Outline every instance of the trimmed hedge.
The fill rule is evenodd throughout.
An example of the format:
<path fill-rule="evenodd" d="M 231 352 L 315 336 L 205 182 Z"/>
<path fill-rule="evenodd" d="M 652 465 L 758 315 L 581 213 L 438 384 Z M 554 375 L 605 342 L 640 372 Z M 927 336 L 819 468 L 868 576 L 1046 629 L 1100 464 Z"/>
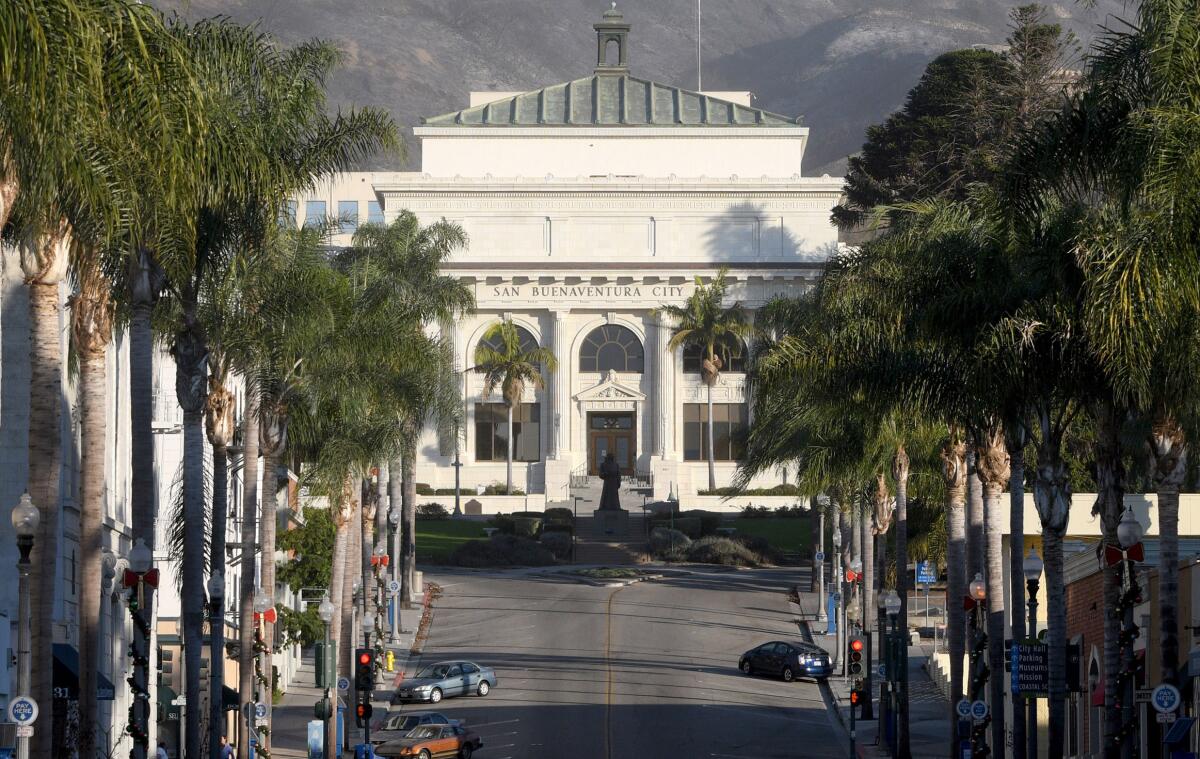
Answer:
<path fill-rule="evenodd" d="M 683 532 L 694 539 L 714 534 L 722 524 L 722 516 L 718 513 L 699 510 L 689 510 L 676 513 L 673 522 L 670 514 L 660 514 L 650 517 L 652 528 L 662 526 L 675 529 Z"/>
<path fill-rule="evenodd" d="M 741 490 L 735 487 L 726 487 L 713 490 L 699 490 L 697 495 L 706 496 L 797 496 L 801 495 L 797 486 L 793 484 L 782 484 L 769 488 L 760 488 Z"/>
<path fill-rule="evenodd" d="M 512 535 L 498 534 L 487 540 L 472 540 L 461 545 L 450 554 L 449 563 L 456 566 L 476 568 L 514 566 L 548 566 L 556 563 L 555 555 L 551 549 L 531 539 Z"/>
<path fill-rule="evenodd" d="M 570 557 L 572 546 L 571 532 L 551 531 L 545 531 L 540 537 L 539 542 L 551 551 L 558 560 L 565 560 Z"/>
<path fill-rule="evenodd" d="M 433 502 L 429 503 L 419 504 L 416 508 L 416 519 L 431 519 L 436 520 L 449 518 L 450 515 L 446 507 L 439 503 Z"/>

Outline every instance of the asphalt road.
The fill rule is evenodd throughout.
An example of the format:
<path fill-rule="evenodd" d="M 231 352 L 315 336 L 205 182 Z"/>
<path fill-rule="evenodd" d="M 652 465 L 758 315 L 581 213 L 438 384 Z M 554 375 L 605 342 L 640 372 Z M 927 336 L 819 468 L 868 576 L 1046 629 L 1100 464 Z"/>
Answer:
<path fill-rule="evenodd" d="M 457 657 L 495 666 L 501 683 L 489 696 L 448 699 L 438 709 L 450 717 L 463 719 L 484 738 L 480 759 L 760 759 L 846 756 L 814 683 L 746 677 L 736 669 L 740 653 L 767 640 L 800 637 L 787 605 L 786 590 L 798 578 L 795 570 L 752 570 L 732 572 L 696 572 L 618 588 L 588 586 L 555 579 L 517 575 L 447 574 L 431 577 L 445 592 L 436 604 L 430 638 L 419 664 Z"/>

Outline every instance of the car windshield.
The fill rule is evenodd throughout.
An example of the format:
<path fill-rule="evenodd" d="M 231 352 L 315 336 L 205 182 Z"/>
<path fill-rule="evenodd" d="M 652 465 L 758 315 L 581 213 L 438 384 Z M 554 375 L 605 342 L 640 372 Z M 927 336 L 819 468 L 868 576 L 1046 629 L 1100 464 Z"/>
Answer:
<path fill-rule="evenodd" d="M 407 737 L 417 739 L 426 739 L 438 737 L 442 728 L 429 725 L 424 725 L 416 728 L 409 732 Z"/>
<path fill-rule="evenodd" d="M 407 731 L 416 726 L 419 722 L 419 717 L 404 715 L 400 715 L 389 722 L 385 728 L 389 730 Z"/>
<path fill-rule="evenodd" d="M 446 677 L 449 669 L 450 665 L 446 664 L 435 664 L 426 667 L 419 672 L 417 677 L 424 679 L 441 679 Z"/>

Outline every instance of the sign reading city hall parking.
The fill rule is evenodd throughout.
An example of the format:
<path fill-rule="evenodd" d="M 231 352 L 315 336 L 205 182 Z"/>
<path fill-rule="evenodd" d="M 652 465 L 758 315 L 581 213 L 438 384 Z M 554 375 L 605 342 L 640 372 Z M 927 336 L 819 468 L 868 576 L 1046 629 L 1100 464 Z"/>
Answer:
<path fill-rule="evenodd" d="M 1048 693 L 1049 681 L 1047 644 L 1039 642 L 1023 641 L 1013 643 L 1010 654 L 1012 678 L 1011 689 L 1013 694 L 1029 697 L 1045 697 Z"/>

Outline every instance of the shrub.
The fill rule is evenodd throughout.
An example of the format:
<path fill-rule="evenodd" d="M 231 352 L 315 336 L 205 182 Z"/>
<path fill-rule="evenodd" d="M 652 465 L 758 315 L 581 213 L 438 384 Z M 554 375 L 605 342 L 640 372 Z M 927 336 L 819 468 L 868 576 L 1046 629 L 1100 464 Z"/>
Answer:
<path fill-rule="evenodd" d="M 541 536 L 539 542 L 551 551 L 557 559 L 564 560 L 570 557 L 572 545 L 571 535 L 569 532 L 553 531 L 545 531 Z"/>
<path fill-rule="evenodd" d="M 740 543 L 753 553 L 758 556 L 761 562 L 776 564 L 780 564 L 783 558 L 781 553 L 773 547 L 767 539 L 763 537 L 747 535 L 737 535 L 733 539 Z"/>
<path fill-rule="evenodd" d="M 548 566 L 556 563 L 554 553 L 548 548 L 531 539 L 512 535 L 498 534 L 487 540 L 471 540 L 461 545 L 450 554 L 449 561 L 452 565 L 471 568 L 514 566 Z"/>
<path fill-rule="evenodd" d="M 417 495 L 427 496 L 434 495 L 434 491 L 431 486 L 426 483 L 416 483 L 415 487 Z"/>
<path fill-rule="evenodd" d="M 706 537 L 692 543 L 686 551 L 686 556 L 689 561 L 700 563 L 716 564 L 730 566 L 757 566 L 760 562 L 760 558 L 742 543 L 728 538 L 727 537 Z"/>
<path fill-rule="evenodd" d="M 504 483 L 499 482 L 495 482 L 485 487 L 483 495 L 514 495 L 521 496 L 526 495 L 525 491 L 518 487 L 514 487 L 509 491 Z"/>
<path fill-rule="evenodd" d="M 775 509 L 775 515 L 780 517 L 795 518 L 806 517 L 809 511 L 798 504 L 790 506 L 780 506 Z"/>
<path fill-rule="evenodd" d="M 699 490 L 697 495 L 706 496 L 800 496 L 798 487 L 793 484 L 781 484 L 768 488 L 758 488 L 741 490 L 735 487 L 726 487 L 713 490 Z"/>
<path fill-rule="evenodd" d="M 746 505 L 741 512 L 741 517 L 750 519 L 755 518 L 766 518 L 772 515 L 771 510 L 765 506 L 760 506 Z"/>
<path fill-rule="evenodd" d="M 571 509 L 563 507 L 546 508 L 545 515 L 547 525 L 554 524 L 561 524 L 574 525 L 574 515 Z"/>
<path fill-rule="evenodd" d="M 723 522 L 720 514 L 701 510 L 689 510 L 676 513 L 673 522 L 673 528 L 684 532 L 694 539 L 714 534 Z M 671 514 L 661 514 L 650 518 L 652 526 L 659 526 L 672 527 Z"/>
<path fill-rule="evenodd" d="M 688 516 L 678 516 L 673 520 L 665 520 L 661 523 L 669 529 L 672 529 L 669 525 L 674 525 L 673 530 L 681 532 L 690 538 L 695 539 L 702 537 L 702 522 L 698 517 Z"/>
<path fill-rule="evenodd" d="M 660 558 L 677 560 L 682 557 L 683 553 L 692 542 L 690 538 L 682 532 L 665 527 L 654 527 L 650 534 L 649 544 L 650 552 L 655 556 Z"/>
<path fill-rule="evenodd" d="M 439 503 L 433 502 L 420 504 L 416 508 L 416 519 L 441 520 L 447 519 L 450 515 L 446 507 Z"/>
<path fill-rule="evenodd" d="M 498 514 L 491 517 L 488 522 L 489 526 L 495 527 L 502 534 L 506 534 L 510 535 L 515 534 L 516 530 L 515 522 L 511 516 L 502 514 Z"/>
<path fill-rule="evenodd" d="M 512 518 L 515 528 L 515 534 L 521 536 L 535 538 L 540 534 L 543 520 L 540 516 L 536 516 L 523 514 L 514 514 Z"/>

